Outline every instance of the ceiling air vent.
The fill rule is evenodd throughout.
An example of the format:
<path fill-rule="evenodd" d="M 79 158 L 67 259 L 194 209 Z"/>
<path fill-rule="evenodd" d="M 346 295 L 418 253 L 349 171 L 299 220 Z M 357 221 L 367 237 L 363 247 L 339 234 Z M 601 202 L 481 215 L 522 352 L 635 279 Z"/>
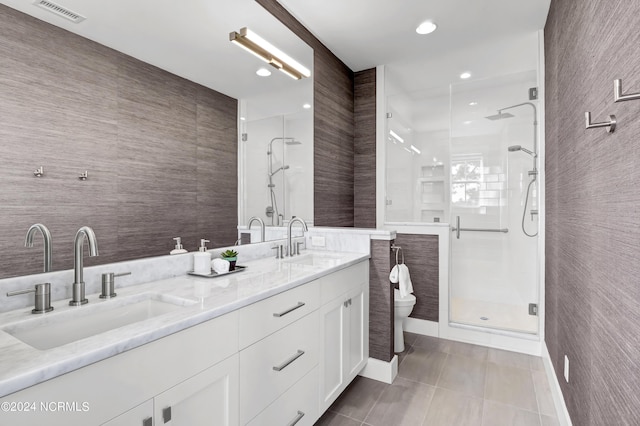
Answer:
<path fill-rule="evenodd" d="M 37 0 L 33 3 L 37 6 L 57 15 L 67 19 L 75 23 L 78 23 L 86 19 L 85 17 L 68 9 L 57 4 L 46 0 Z"/>

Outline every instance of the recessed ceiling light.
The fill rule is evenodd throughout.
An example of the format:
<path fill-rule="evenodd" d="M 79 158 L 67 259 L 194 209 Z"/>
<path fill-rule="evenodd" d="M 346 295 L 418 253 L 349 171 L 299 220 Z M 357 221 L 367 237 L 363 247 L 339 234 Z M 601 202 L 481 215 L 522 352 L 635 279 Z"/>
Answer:
<path fill-rule="evenodd" d="M 460 78 L 463 79 L 467 79 L 471 77 L 471 73 L 469 72 L 462 72 L 464 73 L 460 74 Z"/>
<path fill-rule="evenodd" d="M 242 121 L 245 121 L 246 120 L 245 117 L 240 117 L 241 122 Z"/>
<path fill-rule="evenodd" d="M 271 73 L 268 69 L 264 68 L 261 68 L 256 71 L 257 76 L 266 77 L 271 75 Z"/>
<path fill-rule="evenodd" d="M 308 103 L 305 103 L 303 106 L 304 109 L 310 109 L 311 107 L 312 106 Z"/>
<path fill-rule="evenodd" d="M 474 106 L 478 105 L 478 102 L 474 101 L 473 101 L 469 103 L 469 106 Z"/>
<path fill-rule="evenodd" d="M 437 25 L 434 22 L 430 21 L 426 21 L 422 23 L 415 29 L 417 33 L 422 35 L 427 34 L 429 34 L 433 32 L 437 29 Z"/>
<path fill-rule="evenodd" d="M 472 121 L 464 121 L 463 124 L 468 125 L 472 123 Z"/>

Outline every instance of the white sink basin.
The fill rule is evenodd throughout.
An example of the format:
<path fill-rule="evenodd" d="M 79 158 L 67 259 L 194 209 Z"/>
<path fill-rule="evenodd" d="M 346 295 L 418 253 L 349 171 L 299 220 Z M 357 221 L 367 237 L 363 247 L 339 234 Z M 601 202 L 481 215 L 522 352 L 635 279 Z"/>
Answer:
<path fill-rule="evenodd" d="M 71 309 L 58 313 L 46 314 L 41 317 L 27 320 L 2 328 L 2 330 L 29 345 L 37 349 L 43 350 L 50 349 L 128 325 L 162 315 L 196 303 L 190 300 L 171 297 L 155 293 L 146 293 L 138 295 L 119 299 L 103 301 Z"/>
<path fill-rule="evenodd" d="M 341 257 L 337 257 L 332 255 L 326 254 L 311 253 L 309 254 L 305 254 L 288 258 L 283 262 L 292 264 L 324 267 L 328 267 L 337 265 L 341 263 Z"/>

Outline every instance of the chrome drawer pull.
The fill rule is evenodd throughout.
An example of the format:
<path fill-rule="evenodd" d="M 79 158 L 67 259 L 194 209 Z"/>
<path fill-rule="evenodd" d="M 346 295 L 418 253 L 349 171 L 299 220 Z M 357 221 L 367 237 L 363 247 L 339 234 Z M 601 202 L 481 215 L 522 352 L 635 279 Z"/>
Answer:
<path fill-rule="evenodd" d="M 298 410 L 297 415 L 287 426 L 293 426 L 295 425 L 304 417 L 305 413 Z"/>
<path fill-rule="evenodd" d="M 273 370 L 277 371 L 281 371 L 297 359 L 302 356 L 305 352 L 301 350 L 297 350 L 297 354 L 296 354 L 282 364 L 278 366 L 273 366 Z"/>
<path fill-rule="evenodd" d="M 295 306 L 284 311 L 280 313 L 274 313 L 273 316 L 276 317 L 281 317 L 291 312 L 304 306 L 305 306 L 305 303 L 301 302 L 297 302 L 299 303 Z"/>

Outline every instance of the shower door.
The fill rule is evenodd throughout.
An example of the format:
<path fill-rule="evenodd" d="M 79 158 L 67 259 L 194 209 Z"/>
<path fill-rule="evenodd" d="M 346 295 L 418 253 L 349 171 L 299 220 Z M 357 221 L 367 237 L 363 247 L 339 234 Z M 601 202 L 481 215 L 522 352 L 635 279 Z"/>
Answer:
<path fill-rule="evenodd" d="M 529 187 L 534 157 L 525 152 L 534 150 L 534 109 L 519 107 L 497 114 L 498 110 L 529 101 L 528 89 L 536 86 L 536 73 L 532 71 L 487 80 L 451 85 L 450 187 L 451 260 L 449 302 L 449 322 L 454 325 L 481 327 L 514 332 L 537 334 L 539 321 L 536 315 L 538 302 L 537 251 L 538 237 L 529 237 L 523 232 L 522 217 L 525 212 L 524 228 L 532 235 L 537 228 L 537 194 L 535 182 Z M 515 151 L 513 147 L 520 145 L 523 149 Z M 525 198 L 527 188 L 530 196 Z"/>

